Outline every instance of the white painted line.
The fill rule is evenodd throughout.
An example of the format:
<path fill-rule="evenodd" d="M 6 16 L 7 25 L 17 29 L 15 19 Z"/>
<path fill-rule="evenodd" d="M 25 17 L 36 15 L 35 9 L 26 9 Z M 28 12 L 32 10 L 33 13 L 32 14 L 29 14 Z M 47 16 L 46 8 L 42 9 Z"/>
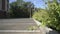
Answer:
<path fill-rule="evenodd" d="M 40 30 L 0 30 L 0 32 L 40 32 Z"/>

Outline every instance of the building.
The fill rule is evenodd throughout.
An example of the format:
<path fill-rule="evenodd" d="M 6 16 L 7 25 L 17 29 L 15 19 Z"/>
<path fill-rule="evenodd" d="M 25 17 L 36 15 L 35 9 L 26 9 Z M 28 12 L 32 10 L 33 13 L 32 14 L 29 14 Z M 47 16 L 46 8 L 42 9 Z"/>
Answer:
<path fill-rule="evenodd" d="M 0 0 L 0 10 L 8 11 L 6 10 L 8 10 L 8 6 L 9 2 L 8 4 L 9 0 Z"/>
<path fill-rule="evenodd" d="M 0 0 L 0 18 L 3 18 L 7 17 L 7 13 L 9 6 L 9 0 Z"/>

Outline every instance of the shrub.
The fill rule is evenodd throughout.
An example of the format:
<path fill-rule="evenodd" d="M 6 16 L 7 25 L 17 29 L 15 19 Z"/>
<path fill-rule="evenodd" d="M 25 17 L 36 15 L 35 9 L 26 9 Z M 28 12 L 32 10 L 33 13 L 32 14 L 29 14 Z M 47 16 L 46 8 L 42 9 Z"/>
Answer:
<path fill-rule="evenodd" d="M 49 11 L 41 10 L 39 11 L 34 13 L 33 18 L 34 18 L 42 23 L 42 26 L 47 26 L 55 30 L 60 31 L 60 22 L 58 18 L 58 17 L 55 16 L 57 15 L 53 13 L 55 12 L 50 13 Z"/>

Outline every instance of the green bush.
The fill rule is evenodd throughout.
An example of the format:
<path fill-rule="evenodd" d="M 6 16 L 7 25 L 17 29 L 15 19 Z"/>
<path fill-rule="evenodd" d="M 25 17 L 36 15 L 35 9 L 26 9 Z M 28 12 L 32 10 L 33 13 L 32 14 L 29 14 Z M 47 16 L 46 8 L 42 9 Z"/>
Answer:
<path fill-rule="evenodd" d="M 33 8 L 34 10 L 34 4 L 33 4 L 30 2 L 24 2 L 22 6 L 18 6 L 17 3 L 18 2 L 12 2 L 14 3 L 10 3 L 10 7 L 9 11 L 10 9 L 9 13 L 11 18 L 29 18 L 30 16 L 30 11 L 31 13 L 31 17 L 34 11 Z"/>
<path fill-rule="evenodd" d="M 34 18 L 42 23 L 42 26 L 47 26 L 55 30 L 60 31 L 60 21 L 56 18 L 54 14 L 47 11 L 42 10 L 42 11 L 35 12 L 33 16 L 33 18 Z"/>
<path fill-rule="evenodd" d="M 28 26 L 28 28 L 26 29 L 31 30 L 36 30 L 40 27 L 36 26 Z"/>
<path fill-rule="evenodd" d="M 51 3 L 50 4 L 51 1 L 48 1 L 47 3 L 48 9 L 46 11 L 46 9 L 41 11 L 41 10 L 37 12 L 34 13 L 33 18 L 38 19 L 36 20 L 41 21 L 42 25 L 47 26 L 51 28 L 60 32 L 60 5 L 56 0 L 52 0 L 54 1 Z"/>
<path fill-rule="evenodd" d="M 44 10 L 40 10 L 40 11 L 34 13 L 33 18 L 34 18 L 39 21 L 44 25 L 46 25 L 47 21 L 47 20 L 49 17 L 49 16 L 48 12 Z"/>

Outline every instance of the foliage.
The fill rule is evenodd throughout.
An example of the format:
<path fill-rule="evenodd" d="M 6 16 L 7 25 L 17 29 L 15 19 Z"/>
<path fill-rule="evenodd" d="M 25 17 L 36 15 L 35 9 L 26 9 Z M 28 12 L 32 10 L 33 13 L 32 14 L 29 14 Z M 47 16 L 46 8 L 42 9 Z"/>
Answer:
<path fill-rule="evenodd" d="M 51 4 L 48 0 L 48 5 L 49 11 L 50 23 L 47 25 L 54 29 L 60 31 L 60 4 L 56 1 L 58 0 L 53 0 L 53 2 Z"/>
<path fill-rule="evenodd" d="M 31 13 L 32 14 L 34 10 L 33 11 L 34 5 L 30 2 L 25 2 L 22 6 L 18 6 L 17 3 L 18 2 L 12 2 L 14 3 L 10 3 L 10 10 L 9 14 L 10 12 L 10 17 L 17 18 L 26 18 L 30 17 L 30 11 Z M 31 14 L 31 16 L 32 16 L 32 15 Z"/>
<path fill-rule="evenodd" d="M 57 0 L 49 1 L 47 2 L 48 9 L 47 10 L 46 9 L 44 11 L 39 11 L 35 13 L 33 16 L 33 18 L 37 19 L 38 20 L 42 22 L 42 25 L 47 26 L 55 30 L 60 31 L 60 4 L 57 2 Z M 46 11 L 45 11 L 46 10 Z"/>
<path fill-rule="evenodd" d="M 37 26 L 28 26 L 28 30 L 36 30 L 40 27 Z"/>
<path fill-rule="evenodd" d="M 46 25 L 46 22 L 49 17 L 49 15 L 47 11 L 45 10 L 39 10 L 39 11 L 34 13 L 33 18 L 34 18 L 39 21 L 42 22 L 43 25 Z"/>

